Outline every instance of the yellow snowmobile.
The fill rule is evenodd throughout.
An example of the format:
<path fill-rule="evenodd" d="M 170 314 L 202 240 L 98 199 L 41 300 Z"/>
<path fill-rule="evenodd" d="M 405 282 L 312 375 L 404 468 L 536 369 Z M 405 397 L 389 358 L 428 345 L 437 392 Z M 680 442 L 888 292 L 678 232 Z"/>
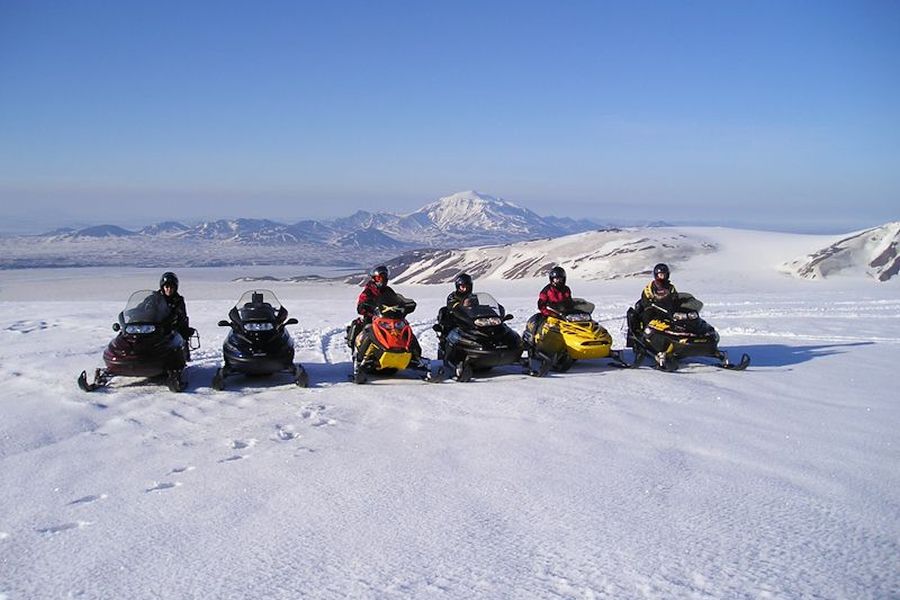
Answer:
<path fill-rule="evenodd" d="M 550 359 L 553 371 L 566 372 L 576 360 L 595 359 L 610 357 L 617 358 L 619 352 L 611 350 L 612 339 L 608 331 L 592 318 L 591 314 L 595 304 L 580 298 L 573 298 L 571 304 L 563 307 L 547 307 L 555 313 L 545 317 L 539 313 L 532 316 L 527 323 L 523 337 L 524 344 L 530 358 Z"/>

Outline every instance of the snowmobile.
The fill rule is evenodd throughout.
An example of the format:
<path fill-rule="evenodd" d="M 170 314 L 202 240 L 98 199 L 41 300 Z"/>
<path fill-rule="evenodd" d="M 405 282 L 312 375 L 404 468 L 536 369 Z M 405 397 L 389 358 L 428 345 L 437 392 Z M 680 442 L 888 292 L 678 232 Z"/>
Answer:
<path fill-rule="evenodd" d="M 293 376 L 295 385 L 307 388 L 309 381 L 308 374 L 302 366 L 294 363 L 294 341 L 286 330 L 286 326 L 297 324 L 297 318 L 287 318 L 288 312 L 280 303 L 274 293 L 268 290 L 251 290 L 244 293 L 228 314 L 230 320 L 221 320 L 217 325 L 232 328 L 223 344 L 224 363 L 214 375 L 211 386 L 215 390 L 224 390 L 226 377 L 234 374 L 257 375 L 269 375 L 280 372 L 288 372 Z"/>
<path fill-rule="evenodd" d="M 553 313 L 542 320 L 540 312 L 529 319 L 522 337 L 525 348 L 531 358 L 541 356 L 550 361 L 552 369 L 561 372 L 567 371 L 576 360 L 618 357 L 618 351 L 611 351 L 612 339 L 607 330 L 591 317 L 595 304 L 580 298 L 573 298 L 572 303 L 562 307 L 548 307 Z M 541 321 L 540 330 L 536 331 Z"/>
<path fill-rule="evenodd" d="M 438 357 L 460 382 L 470 381 L 475 371 L 485 371 L 498 366 L 517 364 L 525 366 L 529 375 L 544 376 L 552 365 L 546 357 L 523 358 L 523 345 L 521 337 L 505 323 L 513 318 L 491 295 L 486 293 L 470 294 L 450 312 L 445 306 L 439 311 L 438 322 L 433 328 L 438 334 Z"/>
<path fill-rule="evenodd" d="M 151 290 L 140 290 L 131 294 L 123 311 L 119 313 L 117 322 L 111 327 L 117 334 L 109 343 L 103 354 L 105 368 L 96 368 L 93 382 L 88 382 L 86 370 L 78 378 L 78 387 L 87 392 L 106 386 L 116 376 L 142 377 L 151 378 L 163 375 L 170 390 L 174 392 L 182 392 L 188 384 L 183 372 L 186 365 L 187 346 L 185 340 L 172 326 L 170 309 L 161 293 Z"/>
<path fill-rule="evenodd" d="M 718 360 L 717 367 L 733 370 L 745 370 L 750 363 L 749 355 L 743 354 L 739 363 L 732 363 L 725 352 L 718 349 L 719 333 L 699 316 L 703 303 L 690 294 L 679 292 L 668 306 L 655 303 L 644 310 L 643 320 L 634 308 L 629 309 L 626 316 L 628 329 L 626 345 L 634 350 L 634 362 L 627 366 L 638 367 L 647 355 L 653 358 L 656 368 L 667 371 L 677 370 L 681 359 L 691 357 L 710 357 Z"/>
<path fill-rule="evenodd" d="M 414 364 L 412 360 L 413 354 L 412 350 L 418 343 L 408 322 L 405 317 L 416 309 L 416 302 L 396 293 L 392 297 L 383 299 L 383 303 L 375 308 L 372 323 L 365 325 L 355 336 L 353 323 L 347 329 L 347 342 L 351 349 L 353 366 L 351 378 L 354 382 L 360 384 L 365 383 L 370 375 L 392 375 L 405 369 L 412 369 L 422 372 L 425 380 L 436 381 L 440 378 L 432 374 L 427 360 L 420 360 L 420 364 Z"/>

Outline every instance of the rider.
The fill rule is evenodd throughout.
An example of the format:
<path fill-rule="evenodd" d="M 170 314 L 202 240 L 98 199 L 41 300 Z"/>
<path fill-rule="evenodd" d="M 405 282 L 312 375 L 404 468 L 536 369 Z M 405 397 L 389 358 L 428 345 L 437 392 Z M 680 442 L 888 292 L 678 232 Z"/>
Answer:
<path fill-rule="evenodd" d="M 372 322 L 374 312 L 381 300 L 386 300 L 389 304 L 396 295 L 394 291 L 388 284 L 388 270 L 386 266 L 381 265 L 373 269 L 370 274 L 370 278 L 357 300 L 357 312 L 360 316 L 356 321 L 361 321 L 363 325 Z"/>
<path fill-rule="evenodd" d="M 647 313 L 647 309 L 655 306 L 660 307 L 667 311 L 673 310 L 677 292 L 674 286 L 670 281 L 670 268 L 664 263 L 657 263 L 653 269 L 653 279 L 643 289 L 640 299 L 636 302 L 629 318 L 629 326 L 635 331 L 639 322 L 643 326 L 652 319 L 652 310 Z"/>
<path fill-rule="evenodd" d="M 347 342 L 352 348 L 356 339 L 366 326 L 372 322 L 376 308 L 382 304 L 389 304 L 396 302 L 397 294 L 388 284 L 389 278 L 387 266 L 379 265 L 371 271 L 369 280 L 360 294 L 357 301 L 357 312 L 360 316 L 352 322 L 348 328 Z M 411 364 L 417 366 L 421 361 L 421 348 L 414 335 L 409 349 L 412 355 Z M 358 361 L 364 357 L 372 342 L 370 336 L 363 336 L 357 349 Z"/>
<path fill-rule="evenodd" d="M 571 309 L 573 305 L 571 289 L 566 284 L 566 273 L 563 267 L 555 265 L 548 274 L 549 282 L 541 291 L 537 302 L 539 314 L 534 316 L 534 332 L 540 332 L 547 317 L 557 315 L 564 311 Z"/>
<path fill-rule="evenodd" d="M 473 292 L 473 281 L 471 276 L 464 272 L 457 275 L 454 281 L 454 291 L 447 296 L 446 302 L 446 306 L 440 309 L 438 315 L 437 323 L 434 328 L 440 338 L 445 335 L 453 326 L 452 312 L 468 298 L 474 299 Z"/>
<path fill-rule="evenodd" d="M 166 302 L 171 312 L 171 321 L 172 329 L 178 332 L 184 340 L 184 344 L 186 360 L 190 360 L 190 349 L 188 341 L 191 336 L 195 333 L 195 329 L 190 327 L 184 299 L 178 292 L 179 281 L 177 275 L 172 272 L 164 272 L 159 281 L 159 289 L 157 293 L 161 295 Z"/>
<path fill-rule="evenodd" d="M 448 310 L 452 310 L 457 306 L 468 296 L 473 293 L 473 280 L 471 276 L 466 273 L 461 273 L 454 279 L 454 291 L 449 294 L 446 301 L 446 306 Z"/>
<path fill-rule="evenodd" d="M 560 266 L 555 266 L 550 271 L 548 275 L 549 279 L 549 283 L 541 290 L 537 304 L 540 313 L 545 316 L 551 316 L 557 314 L 561 311 L 570 309 L 572 305 L 572 295 L 571 290 L 566 284 L 566 271 Z"/>

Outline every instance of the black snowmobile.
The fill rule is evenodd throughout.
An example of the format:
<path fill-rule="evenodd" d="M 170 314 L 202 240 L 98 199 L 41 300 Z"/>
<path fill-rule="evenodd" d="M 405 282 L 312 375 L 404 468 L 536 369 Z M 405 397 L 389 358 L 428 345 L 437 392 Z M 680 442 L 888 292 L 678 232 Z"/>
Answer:
<path fill-rule="evenodd" d="M 169 389 L 174 392 L 181 392 L 187 387 L 187 381 L 184 372 L 186 366 L 187 344 L 181 335 L 173 328 L 171 311 L 163 296 L 159 292 L 151 290 L 139 290 L 130 295 L 124 310 L 118 315 L 118 321 L 111 326 L 117 333 L 103 353 L 106 368 L 96 368 L 93 382 L 88 382 L 86 371 L 82 371 L 77 383 L 81 389 L 88 392 L 107 385 L 114 376 L 144 377 L 149 378 L 164 376 Z"/>
<path fill-rule="evenodd" d="M 632 348 L 635 356 L 633 363 L 626 366 L 638 367 L 647 355 L 654 360 L 656 368 L 668 371 L 676 370 L 681 359 L 692 357 L 709 357 L 718 360 L 715 366 L 732 370 L 744 370 L 750 363 L 749 355 L 743 354 L 739 363 L 731 363 L 726 353 L 718 348 L 719 333 L 699 316 L 703 305 L 701 301 L 686 293 L 679 293 L 667 304 L 655 303 L 648 307 L 640 314 L 633 308 L 629 308 L 626 317 L 628 329 L 626 345 Z"/>
<path fill-rule="evenodd" d="M 221 320 L 217 325 L 232 328 L 223 344 L 224 365 L 217 370 L 212 381 L 212 389 L 224 390 L 226 377 L 234 374 L 257 375 L 269 375 L 280 372 L 287 372 L 292 375 L 297 386 L 308 387 L 308 375 L 302 366 L 293 362 L 295 353 L 293 340 L 287 331 L 286 326 L 299 323 L 296 318 L 287 318 L 288 312 L 280 303 L 274 293 L 268 290 L 251 290 L 244 293 L 229 313 L 229 320 Z"/>
<path fill-rule="evenodd" d="M 475 293 L 468 296 L 451 311 L 444 307 L 439 310 L 438 322 L 433 328 L 438 334 L 438 359 L 443 361 L 446 368 L 451 370 L 459 382 L 470 381 L 474 371 L 485 371 L 498 366 L 517 364 L 525 366 L 529 374 L 536 376 L 545 376 L 551 365 L 550 361 L 542 358 L 536 358 L 532 361 L 523 357 L 524 346 L 521 337 L 505 323 L 513 318 L 489 293 Z"/>

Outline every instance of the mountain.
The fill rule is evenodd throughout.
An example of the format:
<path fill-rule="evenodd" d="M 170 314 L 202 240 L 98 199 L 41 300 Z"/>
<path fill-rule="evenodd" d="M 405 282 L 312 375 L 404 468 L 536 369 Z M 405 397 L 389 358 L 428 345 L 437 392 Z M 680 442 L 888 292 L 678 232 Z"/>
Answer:
<path fill-rule="evenodd" d="M 71 230 L 61 229 L 48 235 L 52 238 L 59 239 L 109 238 L 128 237 L 136 235 L 136 233 L 118 226 L 106 224 L 102 225 L 93 226 L 76 230 Z"/>
<path fill-rule="evenodd" d="M 406 217 L 446 239 L 461 241 L 475 241 L 479 243 L 505 243 L 543 237 L 551 237 L 597 227 L 592 223 L 558 220 L 554 221 L 544 218 L 529 210 L 502 199 L 472 191 L 465 191 L 441 198 Z"/>
<path fill-rule="evenodd" d="M 343 248 L 372 249 L 385 250 L 383 249 L 397 250 L 409 248 L 410 244 L 398 241 L 383 233 L 378 229 L 374 227 L 354 231 L 337 239 L 334 244 Z"/>
<path fill-rule="evenodd" d="M 892 222 L 881 226 L 863 231 L 842 239 L 803 257 L 785 263 L 784 270 L 803 278 L 812 279 L 820 279 L 841 273 L 848 274 L 864 274 L 880 281 L 886 281 L 897 275 L 900 270 L 900 257 L 897 250 L 900 245 L 900 222 Z"/>
<path fill-rule="evenodd" d="M 278 264 L 301 262 L 319 264 L 352 264 L 365 265 L 386 260 L 400 251 L 418 248 L 445 248 L 507 243 L 544 237 L 553 237 L 596 228 L 592 222 L 551 217 L 545 218 L 507 201 L 473 191 L 466 191 L 442 198 L 412 213 L 401 215 L 379 212 L 358 211 L 352 215 L 328 221 L 308 220 L 287 224 L 265 219 L 222 219 L 189 226 L 169 220 L 133 232 L 110 224 L 78 230 L 60 230 L 40 236 L 16 236 L 5 238 L 0 254 L 0 267 L 118 265 L 151 266 L 195 266 L 239 263 Z"/>
<path fill-rule="evenodd" d="M 177 235 L 182 234 L 190 229 L 190 228 L 178 222 L 172 221 L 167 221 L 141 228 L 138 233 L 142 235 L 153 236 L 158 236 Z"/>
<path fill-rule="evenodd" d="M 388 263 L 394 283 L 434 284 L 451 281 L 460 271 L 465 271 L 475 278 L 520 279 L 544 276 L 553 266 L 560 265 L 581 279 L 613 279 L 648 275 L 654 263 L 663 262 L 683 263 L 696 256 L 717 252 L 717 242 L 697 233 L 685 233 L 678 229 L 653 228 L 649 229 L 607 229 L 554 238 L 496 246 L 471 248 L 459 250 L 429 250 L 406 253 Z"/>

